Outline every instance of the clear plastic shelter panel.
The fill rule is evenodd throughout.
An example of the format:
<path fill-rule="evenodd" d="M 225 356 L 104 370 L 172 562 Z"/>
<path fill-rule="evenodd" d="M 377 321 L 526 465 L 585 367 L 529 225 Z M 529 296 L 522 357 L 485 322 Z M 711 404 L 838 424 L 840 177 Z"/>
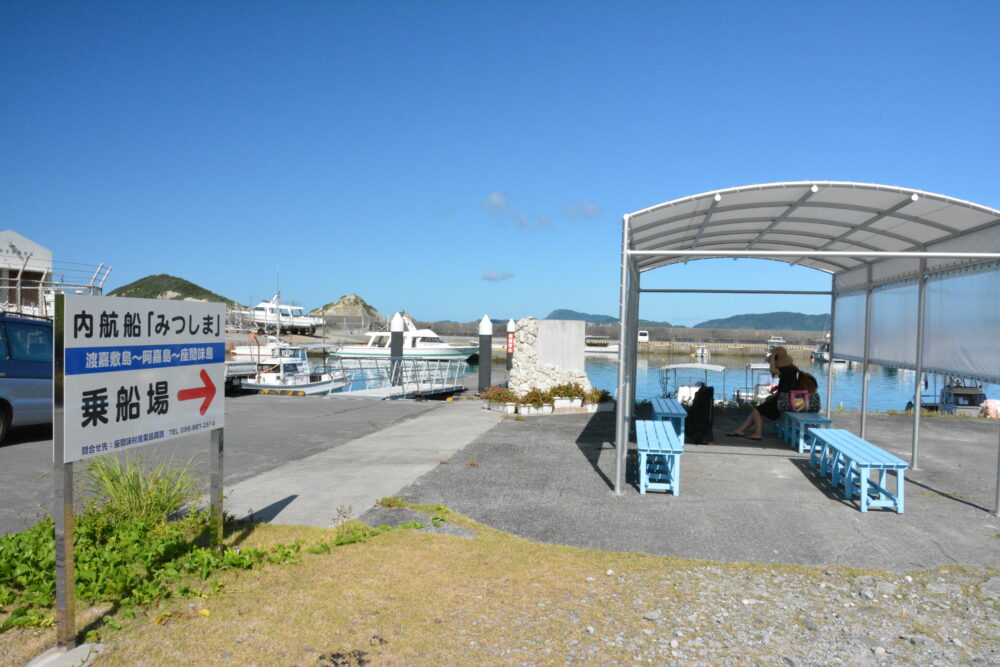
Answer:
<path fill-rule="evenodd" d="M 942 373 L 976 378 L 1000 383 L 1000 270 L 945 276 L 928 280 L 926 293 L 924 368 Z"/>
<path fill-rule="evenodd" d="M 834 356 L 845 356 L 862 358 L 864 354 L 864 338 L 866 303 L 866 297 L 864 293 L 837 296 L 834 301 L 834 329 L 832 337 L 832 347 Z"/>
<path fill-rule="evenodd" d="M 913 368 L 916 363 L 916 345 L 919 298 L 919 289 L 916 282 L 904 285 L 874 290 L 872 297 L 872 317 L 869 356 L 874 363 L 890 366 Z"/>

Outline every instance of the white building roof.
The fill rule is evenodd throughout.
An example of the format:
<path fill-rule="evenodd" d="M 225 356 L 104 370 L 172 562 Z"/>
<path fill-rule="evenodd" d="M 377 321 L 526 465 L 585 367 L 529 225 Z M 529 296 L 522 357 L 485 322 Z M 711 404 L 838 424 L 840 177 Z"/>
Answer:
<path fill-rule="evenodd" d="M 28 262 L 24 269 L 32 271 L 52 271 L 52 254 L 50 250 L 12 230 L 0 231 L 0 268 L 20 270 L 24 264 L 24 260 L 28 257 Z"/>

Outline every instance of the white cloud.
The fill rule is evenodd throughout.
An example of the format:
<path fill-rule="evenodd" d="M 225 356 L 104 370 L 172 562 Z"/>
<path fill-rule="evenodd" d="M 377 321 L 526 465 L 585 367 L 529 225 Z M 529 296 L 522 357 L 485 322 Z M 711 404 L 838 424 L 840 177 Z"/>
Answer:
<path fill-rule="evenodd" d="M 596 217 L 600 214 L 600 207 L 586 200 L 582 200 L 578 202 L 564 203 L 566 215 L 571 219 L 592 219 Z"/>
<path fill-rule="evenodd" d="M 498 271 L 486 270 L 481 279 L 494 282 L 507 280 L 513 278 L 514 274 L 509 271 Z"/>
<path fill-rule="evenodd" d="M 488 212 L 492 214 L 497 214 L 506 212 L 508 209 L 508 200 L 505 194 L 497 192 L 492 192 L 482 203 L 482 207 Z"/>
<path fill-rule="evenodd" d="M 535 228 L 525 214 L 510 212 L 510 219 L 514 222 L 518 229 L 525 230 L 530 230 Z"/>

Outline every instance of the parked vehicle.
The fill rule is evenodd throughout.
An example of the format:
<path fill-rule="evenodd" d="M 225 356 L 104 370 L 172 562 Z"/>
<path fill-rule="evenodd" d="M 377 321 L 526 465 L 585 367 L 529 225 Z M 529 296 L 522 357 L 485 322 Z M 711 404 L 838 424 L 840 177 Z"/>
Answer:
<path fill-rule="evenodd" d="M 52 419 L 53 373 L 53 326 L 51 320 L 23 315 L 0 314 L 0 441 L 4 440 L 12 427 L 51 423 Z"/>

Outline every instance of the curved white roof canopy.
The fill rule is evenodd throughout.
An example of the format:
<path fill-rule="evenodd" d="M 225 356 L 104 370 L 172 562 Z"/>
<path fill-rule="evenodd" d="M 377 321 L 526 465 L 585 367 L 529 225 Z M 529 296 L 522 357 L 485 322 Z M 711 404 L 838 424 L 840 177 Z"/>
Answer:
<path fill-rule="evenodd" d="M 867 265 L 873 265 L 873 282 L 920 272 L 919 258 L 871 256 L 872 252 L 1000 253 L 1000 210 L 937 194 L 893 186 L 847 182 L 804 181 L 752 185 L 706 192 L 669 201 L 626 215 L 630 251 L 719 251 L 718 255 L 634 255 L 639 272 L 684 261 L 712 257 L 757 256 L 807 266 L 836 275 L 835 284 L 840 289 L 867 282 Z M 927 259 L 929 268 L 984 260 L 951 257 Z M 845 254 L 834 256 L 808 256 L 809 251 L 837 251 Z M 767 256 L 759 251 L 783 251 L 793 253 L 786 256 Z M 867 258 L 852 253 L 869 253 Z"/>

